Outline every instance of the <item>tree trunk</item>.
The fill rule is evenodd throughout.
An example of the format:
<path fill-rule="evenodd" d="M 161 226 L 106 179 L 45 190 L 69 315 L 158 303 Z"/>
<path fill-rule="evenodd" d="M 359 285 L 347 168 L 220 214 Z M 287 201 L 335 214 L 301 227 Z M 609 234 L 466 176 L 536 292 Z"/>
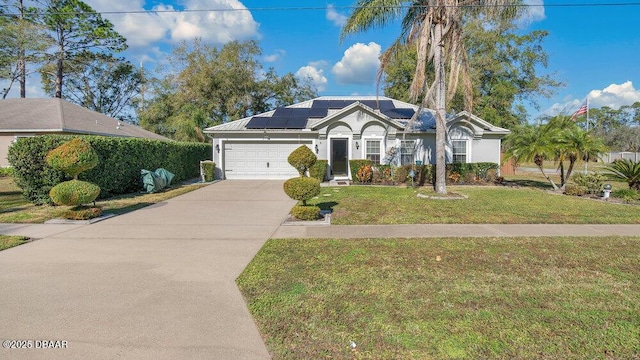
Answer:
<path fill-rule="evenodd" d="M 63 79 L 64 63 L 63 59 L 64 55 L 64 49 L 61 44 L 59 47 L 59 53 L 57 57 L 56 71 L 55 88 L 55 98 L 62 98 L 62 85 Z"/>
<path fill-rule="evenodd" d="M 20 94 L 21 99 L 26 97 L 26 67 L 25 50 L 22 44 L 19 50 L 19 72 Z M 19 10 L 19 17 L 21 25 L 20 26 L 24 26 L 24 10 L 23 1 L 19 0 L 18 4 Z"/>
<path fill-rule="evenodd" d="M 439 194 L 447 194 L 446 183 L 446 161 L 445 156 L 446 134 L 446 109 L 445 98 L 446 94 L 444 52 L 443 33 L 444 28 L 443 19 L 439 19 L 434 28 L 434 42 L 435 50 L 433 59 L 435 72 L 435 84 L 434 93 L 435 99 L 436 141 L 436 176 L 434 186 L 435 192 Z"/>

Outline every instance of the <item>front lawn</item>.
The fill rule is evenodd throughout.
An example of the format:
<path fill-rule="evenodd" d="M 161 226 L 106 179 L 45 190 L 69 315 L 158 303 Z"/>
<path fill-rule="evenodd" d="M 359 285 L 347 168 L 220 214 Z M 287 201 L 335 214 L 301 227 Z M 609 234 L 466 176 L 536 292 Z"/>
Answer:
<path fill-rule="evenodd" d="M 573 196 L 559 195 L 541 189 L 529 187 L 481 186 L 447 186 L 448 192 L 466 195 L 467 199 L 455 200 L 444 200 L 417 197 L 418 193 L 426 195 L 435 195 L 430 188 L 381 187 L 377 186 L 351 186 L 347 187 L 323 187 L 319 197 L 308 202 L 333 211 L 331 222 L 337 225 L 372 224 L 419 224 L 442 223 L 462 224 L 466 223 L 523 224 L 547 223 L 584 224 L 640 224 L 640 206 L 636 205 L 619 204 Z"/>
<path fill-rule="evenodd" d="M 43 223 L 47 220 L 53 219 L 59 217 L 69 207 L 63 206 L 37 206 L 32 204 L 22 196 L 20 189 L 14 183 L 12 178 L 8 177 L 0 177 L 0 222 L 11 223 Z M 102 208 L 103 213 L 121 214 L 141 208 L 197 189 L 208 184 L 196 184 L 186 185 L 176 184 L 160 192 L 151 194 L 143 193 L 137 193 L 121 195 L 106 199 L 97 201 L 96 204 Z"/>
<path fill-rule="evenodd" d="M 531 238 L 366 239 L 352 240 L 270 239 L 238 279 L 238 283 L 274 359 L 604 359 L 631 359 L 640 357 L 640 237 L 574 238 Z M 355 350 L 350 347 L 350 340 L 356 344 Z"/>

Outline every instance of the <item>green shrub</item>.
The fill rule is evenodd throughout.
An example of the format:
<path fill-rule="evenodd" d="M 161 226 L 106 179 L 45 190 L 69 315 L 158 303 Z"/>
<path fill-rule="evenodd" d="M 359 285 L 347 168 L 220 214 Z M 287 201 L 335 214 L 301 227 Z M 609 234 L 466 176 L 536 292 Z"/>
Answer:
<path fill-rule="evenodd" d="M 291 213 L 294 217 L 300 220 L 307 220 L 307 221 L 319 219 L 320 215 L 320 208 L 316 206 L 307 206 L 297 205 L 292 208 Z"/>
<path fill-rule="evenodd" d="M 372 177 L 373 173 L 371 165 L 368 164 L 361 167 L 360 168 L 357 173 L 357 179 L 359 183 L 369 183 L 372 181 Z"/>
<path fill-rule="evenodd" d="M 373 170 L 372 179 L 372 183 L 377 184 L 390 184 L 394 183 L 395 171 L 396 167 L 392 165 L 381 165 L 377 164 L 371 169 Z"/>
<path fill-rule="evenodd" d="M 200 173 L 199 161 L 211 159 L 212 149 L 211 144 L 161 141 L 148 139 L 95 136 L 82 136 L 97 153 L 100 161 L 96 167 L 79 175 L 79 178 L 97 184 L 102 190 L 99 196 L 103 198 L 119 194 L 133 193 L 141 190 L 140 173 L 142 169 L 153 170 L 162 167 L 176 175 L 173 180 L 175 183 L 199 177 Z M 8 159 L 14 170 L 16 183 L 22 190 L 24 196 L 35 204 L 51 203 L 49 192 L 53 186 L 71 178 L 63 172 L 54 169 L 46 163 L 45 158 L 48 152 L 74 137 L 66 135 L 47 135 L 20 139 L 9 148 Z"/>
<path fill-rule="evenodd" d="M 358 172 L 362 166 L 368 165 L 371 166 L 372 164 L 371 160 L 365 159 L 352 159 L 354 160 L 349 160 L 349 164 L 351 176 L 352 181 L 357 182 L 358 177 L 357 176 Z"/>
<path fill-rule="evenodd" d="M 640 200 L 640 191 L 638 191 L 634 189 L 630 189 L 626 188 L 628 189 L 617 189 L 612 191 L 611 194 L 612 197 L 619 198 L 625 201 L 626 202 L 633 202 L 637 200 Z"/>
<path fill-rule="evenodd" d="M 589 194 L 600 194 L 603 189 L 605 177 L 603 174 L 596 172 L 592 173 L 585 174 L 579 173 L 575 173 L 572 177 L 572 181 L 577 185 L 584 187 Z"/>
<path fill-rule="evenodd" d="M 408 175 L 410 170 L 408 170 L 406 166 L 401 166 L 396 169 L 395 178 L 395 182 L 398 183 L 403 183 L 407 182 Z"/>
<path fill-rule="evenodd" d="M 584 186 L 572 184 L 567 184 L 565 187 L 564 194 L 574 196 L 582 196 L 587 194 L 588 192 L 586 187 Z"/>
<path fill-rule="evenodd" d="M 77 179 L 78 174 L 93 168 L 100 162 L 97 154 L 88 142 L 78 137 L 66 142 L 47 153 L 46 160 L 47 164 L 56 170 L 61 171 Z"/>
<path fill-rule="evenodd" d="M 73 180 L 62 182 L 51 189 L 49 194 L 51 198 L 56 205 L 66 205 L 71 206 L 84 204 L 93 202 L 100 194 L 100 187 L 92 183 L 75 179 Z"/>
<path fill-rule="evenodd" d="M 327 172 L 328 164 L 328 160 L 317 160 L 309 169 L 309 173 L 310 177 L 318 179 L 321 182 L 325 181 Z"/>
<path fill-rule="evenodd" d="M 301 177 L 305 176 L 306 172 L 313 166 L 317 159 L 316 155 L 305 145 L 303 145 L 292 151 L 288 158 L 288 163 L 296 169 L 299 173 Z"/>
<path fill-rule="evenodd" d="M 306 201 L 318 195 L 321 190 L 320 183 L 317 179 L 308 177 L 299 177 L 295 178 L 292 178 L 286 181 L 283 186 L 284 192 L 291 198 L 295 200 L 302 201 L 302 205 L 306 205 Z"/>
<path fill-rule="evenodd" d="M 210 182 L 214 180 L 215 180 L 215 163 L 212 161 L 202 161 L 201 164 L 201 169 L 204 183 L 205 182 Z"/>

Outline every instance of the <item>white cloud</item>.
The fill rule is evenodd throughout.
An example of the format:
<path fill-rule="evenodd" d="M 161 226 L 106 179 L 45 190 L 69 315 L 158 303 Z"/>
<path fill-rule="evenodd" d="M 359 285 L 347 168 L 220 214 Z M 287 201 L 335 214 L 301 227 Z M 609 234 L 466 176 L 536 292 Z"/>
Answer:
<path fill-rule="evenodd" d="M 190 40 L 196 37 L 200 37 L 206 42 L 217 44 L 223 44 L 235 40 L 241 40 L 257 36 L 259 24 L 255 22 L 250 12 L 239 0 L 187 0 L 182 3 L 185 10 L 228 10 L 221 11 L 171 12 L 176 9 L 170 4 L 157 4 L 151 10 L 155 12 L 120 14 L 108 14 L 104 16 L 114 23 L 115 29 L 127 38 L 128 44 L 133 47 L 143 47 L 160 40 L 166 40 L 174 43 L 184 40 Z M 88 4 L 97 11 L 144 11 L 145 0 L 135 0 L 124 2 L 109 0 L 86 0 Z"/>
<path fill-rule="evenodd" d="M 614 109 L 618 109 L 622 106 L 626 105 L 630 105 L 636 102 L 640 101 L 640 90 L 635 89 L 631 81 L 627 81 L 621 84 L 612 84 L 602 90 L 593 90 L 589 92 L 590 107 L 601 107 L 606 106 Z"/>
<path fill-rule="evenodd" d="M 274 53 L 269 55 L 265 55 L 264 57 L 264 61 L 267 62 L 275 62 L 279 60 L 282 57 L 286 55 L 286 51 L 281 49 L 276 49 Z"/>
<path fill-rule="evenodd" d="M 321 62 L 316 62 L 315 66 L 310 63 L 309 65 L 301 67 L 296 71 L 295 76 L 299 78 L 304 80 L 308 79 L 317 89 L 319 91 L 324 91 L 328 82 L 327 78 L 324 75 L 324 70 L 316 65 L 323 63 Z"/>
<path fill-rule="evenodd" d="M 353 45 L 345 51 L 342 59 L 334 65 L 332 71 L 336 77 L 337 82 L 341 84 L 357 84 L 366 85 L 375 83 L 376 74 L 380 64 L 379 58 L 381 51 L 381 46 L 373 41 L 368 44 L 358 43 Z"/>
<path fill-rule="evenodd" d="M 328 4 L 327 7 L 326 16 L 327 20 L 331 21 L 335 26 L 341 27 L 345 25 L 347 21 L 348 17 L 344 15 L 337 12 L 333 4 Z"/>
<path fill-rule="evenodd" d="M 591 90 L 588 94 L 590 108 L 598 108 L 606 106 L 614 109 L 618 109 L 622 106 L 631 105 L 636 102 L 640 101 L 640 90 L 635 89 L 631 81 L 627 81 L 621 84 L 612 84 L 601 90 Z M 542 116 L 555 116 L 561 114 L 570 115 L 576 111 L 584 103 L 585 99 L 571 99 L 565 98 L 565 102 L 561 103 L 555 103 L 541 113 Z"/>

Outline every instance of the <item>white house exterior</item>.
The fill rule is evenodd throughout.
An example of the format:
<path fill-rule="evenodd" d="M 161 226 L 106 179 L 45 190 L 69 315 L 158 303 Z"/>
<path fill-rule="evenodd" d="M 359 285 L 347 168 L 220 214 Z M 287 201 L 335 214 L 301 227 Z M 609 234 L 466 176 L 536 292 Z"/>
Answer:
<path fill-rule="evenodd" d="M 365 96 L 325 96 L 205 129 L 204 132 L 213 137 L 213 158 L 220 174 L 227 179 L 286 179 L 297 176 L 297 171 L 288 164 L 287 158 L 292 151 L 301 145 L 306 145 L 317 155 L 318 159 L 329 160 L 328 178 L 337 180 L 350 179 L 349 159 L 369 159 L 376 163 L 412 164 L 416 162 L 435 164 L 435 124 L 433 110 L 425 109 L 411 121 L 412 116 L 418 111 L 418 106 L 385 97 Z M 487 162 L 500 163 L 501 140 L 510 130 L 495 126 L 467 112 L 461 112 L 447 117 L 448 140 L 447 145 L 447 162 Z"/>

